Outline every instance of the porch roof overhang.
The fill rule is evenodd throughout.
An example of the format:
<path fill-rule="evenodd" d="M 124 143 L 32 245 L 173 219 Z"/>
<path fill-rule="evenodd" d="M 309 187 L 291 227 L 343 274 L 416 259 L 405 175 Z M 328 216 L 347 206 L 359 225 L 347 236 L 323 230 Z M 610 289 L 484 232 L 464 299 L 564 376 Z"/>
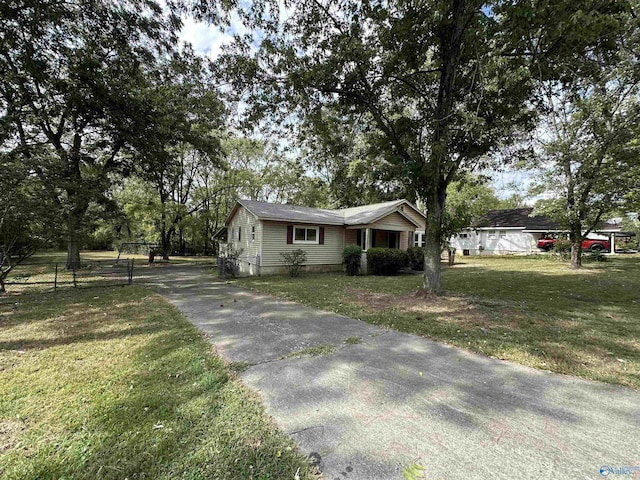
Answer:
<path fill-rule="evenodd" d="M 395 209 L 380 216 L 365 224 L 345 225 L 345 229 L 357 229 L 370 228 L 382 230 L 395 231 L 408 231 L 408 230 L 421 228 L 421 225 L 419 224 L 399 209 Z M 380 226 L 380 223 L 386 218 L 397 213 L 408 223 L 407 228 L 391 226 L 388 225 Z"/>

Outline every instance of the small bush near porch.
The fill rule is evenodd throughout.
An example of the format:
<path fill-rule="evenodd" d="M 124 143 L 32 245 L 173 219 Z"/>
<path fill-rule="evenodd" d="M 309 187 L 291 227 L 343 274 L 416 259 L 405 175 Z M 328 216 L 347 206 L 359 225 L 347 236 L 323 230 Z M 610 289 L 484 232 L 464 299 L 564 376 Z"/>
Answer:
<path fill-rule="evenodd" d="M 428 337 L 482 354 L 512 361 L 533 367 L 631 387 L 640 388 L 640 255 L 609 257 L 612 261 L 587 263 L 581 271 L 572 271 L 562 261 L 541 257 L 464 257 L 453 267 L 443 266 L 443 287 L 446 293 L 441 297 L 415 295 L 422 281 L 421 275 L 349 277 L 335 274 L 318 274 L 295 280 L 283 277 L 248 278 L 237 281 L 240 285 L 319 308 L 330 310 L 374 324 Z"/>

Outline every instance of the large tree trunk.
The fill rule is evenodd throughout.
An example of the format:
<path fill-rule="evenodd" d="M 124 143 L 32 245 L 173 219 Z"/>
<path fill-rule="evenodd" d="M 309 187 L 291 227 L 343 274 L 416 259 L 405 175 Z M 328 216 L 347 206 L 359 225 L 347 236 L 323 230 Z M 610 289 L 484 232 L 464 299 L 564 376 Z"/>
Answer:
<path fill-rule="evenodd" d="M 582 264 L 582 254 L 581 256 L 582 251 L 581 242 L 580 241 L 576 242 L 571 242 L 571 268 L 577 269 L 581 268 Z"/>
<path fill-rule="evenodd" d="M 207 257 L 210 253 L 210 237 L 211 239 L 210 230 L 210 221 L 209 214 L 210 216 L 209 206 L 209 202 L 210 201 L 206 200 L 203 209 L 203 215 L 205 215 L 204 235 L 203 248 L 203 255 Z"/>
<path fill-rule="evenodd" d="M 162 256 L 163 260 L 168 261 L 169 259 L 169 242 L 168 233 L 164 227 L 163 228 L 161 234 L 161 244 Z"/>
<path fill-rule="evenodd" d="M 161 235 L 161 240 L 162 244 L 161 246 L 162 250 L 162 254 L 163 260 L 168 261 L 170 253 L 171 247 L 171 243 L 173 236 L 175 233 L 175 227 L 166 228 L 166 225 L 163 220 L 163 227 Z"/>
<path fill-rule="evenodd" d="M 437 295 L 441 293 L 441 269 L 442 235 L 442 223 L 446 197 L 446 185 L 442 181 L 437 189 L 427 199 L 427 216 L 425 232 L 423 290 L 429 293 L 432 293 Z"/>
<path fill-rule="evenodd" d="M 170 228 L 167 227 L 168 223 L 166 209 L 166 196 L 161 193 L 160 197 L 162 208 L 160 229 L 161 239 L 161 244 L 162 256 L 163 260 L 167 261 L 169 260 L 170 238 L 172 234 L 170 232 Z"/>
<path fill-rule="evenodd" d="M 441 291 L 441 260 L 443 228 L 442 224 L 445 207 L 447 185 L 456 167 L 452 164 L 449 150 L 450 130 L 450 121 L 456 93 L 455 76 L 459 61 L 463 34 L 467 20 L 466 9 L 467 5 L 464 0 L 455 0 L 451 3 L 450 20 L 440 32 L 441 54 L 442 66 L 440 72 L 439 88 L 435 114 L 435 126 L 428 168 L 423 168 L 422 181 L 429 186 L 426 190 L 427 218 L 425 232 L 425 267 L 423 281 L 423 290 L 438 295 Z"/>
<path fill-rule="evenodd" d="M 581 268 L 582 264 L 582 227 L 581 222 L 577 222 L 576 224 L 570 225 L 570 232 L 571 254 L 571 269 L 577 269 Z"/>
<path fill-rule="evenodd" d="M 81 232 L 80 234 L 82 219 L 82 214 L 75 209 L 72 209 L 68 216 L 67 229 L 67 251 L 66 270 L 73 270 L 79 268 L 80 264 L 80 245 L 81 241 L 80 238 Z"/>
<path fill-rule="evenodd" d="M 87 196 L 88 192 L 82 189 L 87 185 L 83 185 L 80 167 L 81 159 L 80 161 L 81 138 L 79 134 L 75 134 L 71 151 L 68 156 L 69 174 L 69 183 L 66 189 L 67 197 L 70 203 L 70 208 L 67 218 L 67 254 L 66 269 L 69 270 L 80 268 L 80 254 L 81 230 L 84 217 L 88 207 L 88 200 Z"/>

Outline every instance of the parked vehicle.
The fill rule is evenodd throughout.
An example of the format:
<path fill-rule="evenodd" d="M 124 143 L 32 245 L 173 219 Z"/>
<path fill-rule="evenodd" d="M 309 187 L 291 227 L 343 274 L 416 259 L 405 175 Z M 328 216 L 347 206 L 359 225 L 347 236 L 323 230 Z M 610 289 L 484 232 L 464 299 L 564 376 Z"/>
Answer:
<path fill-rule="evenodd" d="M 587 250 L 593 252 L 599 252 L 610 251 L 610 241 L 601 239 L 590 239 L 588 238 L 582 241 L 582 249 Z M 554 246 L 556 239 L 549 237 L 544 237 L 538 240 L 537 247 L 545 251 L 550 251 Z"/>

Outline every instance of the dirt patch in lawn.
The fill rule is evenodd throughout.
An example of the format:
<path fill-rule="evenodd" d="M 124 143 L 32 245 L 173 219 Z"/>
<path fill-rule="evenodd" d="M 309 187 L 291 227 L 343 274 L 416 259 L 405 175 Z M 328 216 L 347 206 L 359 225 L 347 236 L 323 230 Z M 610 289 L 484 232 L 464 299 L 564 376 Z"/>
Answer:
<path fill-rule="evenodd" d="M 451 297 L 437 296 L 420 292 L 413 292 L 401 295 L 396 295 L 372 292 L 350 287 L 346 288 L 347 297 L 346 301 L 363 307 L 367 312 L 372 313 L 392 309 L 405 313 L 414 314 L 419 321 L 422 316 L 437 316 L 441 320 L 458 324 L 481 325 L 489 329 L 490 322 L 489 317 L 478 306 L 471 303 L 463 297 Z"/>
<path fill-rule="evenodd" d="M 20 420 L 2 420 L 0 423 L 0 454 L 1 454 L 15 447 L 19 441 L 21 434 L 27 428 L 24 422 Z"/>

